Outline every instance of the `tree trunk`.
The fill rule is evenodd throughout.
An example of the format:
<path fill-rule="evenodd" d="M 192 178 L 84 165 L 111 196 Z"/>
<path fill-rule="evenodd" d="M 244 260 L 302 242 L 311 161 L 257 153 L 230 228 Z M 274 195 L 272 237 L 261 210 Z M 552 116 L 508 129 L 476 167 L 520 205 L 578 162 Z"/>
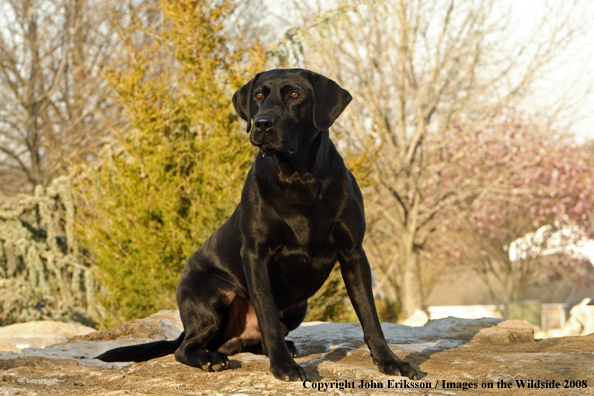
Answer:
<path fill-rule="evenodd" d="M 422 284 L 420 274 L 418 259 L 418 252 L 413 248 L 412 243 L 408 246 L 404 246 L 401 250 L 401 274 L 402 283 L 400 286 L 401 291 L 400 296 L 400 301 L 402 305 L 403 314 L 405 318 L 409 317 L 417 310 L 423 308 L 423 299 Z"/>

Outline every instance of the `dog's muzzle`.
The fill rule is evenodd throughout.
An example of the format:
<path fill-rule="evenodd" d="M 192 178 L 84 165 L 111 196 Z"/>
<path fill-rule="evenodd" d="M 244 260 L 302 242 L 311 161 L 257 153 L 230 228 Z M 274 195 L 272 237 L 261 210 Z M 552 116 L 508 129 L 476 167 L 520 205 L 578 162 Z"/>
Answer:
<path fill-rule="evenodd" d="M 275 126 L 275 118 L 271 115 L 258 115 L 254 117 L 254 131 L 252 131 L 251 141 L 255 146 L 260 147 L 263 156 L 272 156 L 276 151 L 286 156 L 292 156 L 294 152 L 294 148 L 292 147 L 287 149 L 282 147 L 283 146 L 280 142 L 274 143 L 279 137 L 274 135 L 273 127 Z"/>

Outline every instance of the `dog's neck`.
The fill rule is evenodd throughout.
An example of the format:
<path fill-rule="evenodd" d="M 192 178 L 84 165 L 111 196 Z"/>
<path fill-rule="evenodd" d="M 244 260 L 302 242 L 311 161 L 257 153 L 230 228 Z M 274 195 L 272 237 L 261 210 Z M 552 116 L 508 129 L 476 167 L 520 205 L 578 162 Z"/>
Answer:
<path fill-rule="evenodd" d="M 301 143 L 293 156 L 289 157 L 277 152 L 271 157 L 258 156 L 255 163 L 256 178 L 261 182 L 270 185 L 282 194 L 286 192 L 291 197 L 286 197 L 291 201 L 309 203 L 319 199 L 325 189 L 344 168 L 343 160 L 329 137 L 328 130 L 321 131 L 309 142 Z"/>

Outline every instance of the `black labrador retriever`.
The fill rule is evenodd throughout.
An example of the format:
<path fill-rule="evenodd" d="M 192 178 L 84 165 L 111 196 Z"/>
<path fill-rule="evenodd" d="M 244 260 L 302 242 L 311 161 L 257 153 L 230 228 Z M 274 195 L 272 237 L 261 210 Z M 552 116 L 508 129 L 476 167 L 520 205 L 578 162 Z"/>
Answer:
<path fill-rule="evenodd" d="M 370 267 L 362 246 L 365 230 L 363 198 L 356 181 L 330 139 L 328 129 L 351 101 L 351 95 L 332 80 L 311 71 L 299 69 L 279 69 L 260 73 L 233 95 L 233 104 L 240 117 L 248 122 L 251 143 L 261 149 L 247 176 L 240 203 L 231 217 L 188 259 L 177 287 L 177 299 L 184 331 L 177 340 L 157 342 L 113 349 L 97 357 L 104 361 L 142 361 L 175 353 L 176 361 L 208 371 L 219 371 L 228 367 L 228 355 L 244 352 L 263 353 L 270 358 L 270 370 L 276 378 L 293 381 L 306 379 L 305 370 L 294 362 L 295 345 L 284 337 L 300 325 L 306 314 L 308 299 L 323 285 L 338 259 L 349 296 L 364 330 L 364 336 L 374 362 L 382 373 L 417 379 L 419 374 L 408 363 L 398 359 L 387 345 L 377 316 L 372 293 Z"/>

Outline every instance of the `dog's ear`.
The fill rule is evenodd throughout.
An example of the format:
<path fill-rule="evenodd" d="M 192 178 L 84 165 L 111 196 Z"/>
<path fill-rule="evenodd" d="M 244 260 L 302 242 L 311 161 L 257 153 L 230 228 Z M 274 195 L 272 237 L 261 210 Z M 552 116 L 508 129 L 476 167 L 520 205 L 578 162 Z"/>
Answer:
<path fill-rule="evenodd" d="M 238 114 L 243 120 L 247 121 L 247 126 L 246 131 L 248 134 L 251 130 L 251 119 L 252 117 L 251 112 L 253 96 L 253 89 L 255 84 L 259 78 L 265 72 L 262 72 L 257 74 L 247 83 L 237 91 L 236 91 L 232 98 L 232 101 L 235 109 Z"/>
<path fill-rule="evenodd" d="M 325 130 L 329 128 L 340 115 L 351 101 L 352 97 L 349 92 L 341 87 L 334 81 L 314 72 L 313 74 L 314 97 L 313 118 L 314 126 L 319 130 Z"/>

